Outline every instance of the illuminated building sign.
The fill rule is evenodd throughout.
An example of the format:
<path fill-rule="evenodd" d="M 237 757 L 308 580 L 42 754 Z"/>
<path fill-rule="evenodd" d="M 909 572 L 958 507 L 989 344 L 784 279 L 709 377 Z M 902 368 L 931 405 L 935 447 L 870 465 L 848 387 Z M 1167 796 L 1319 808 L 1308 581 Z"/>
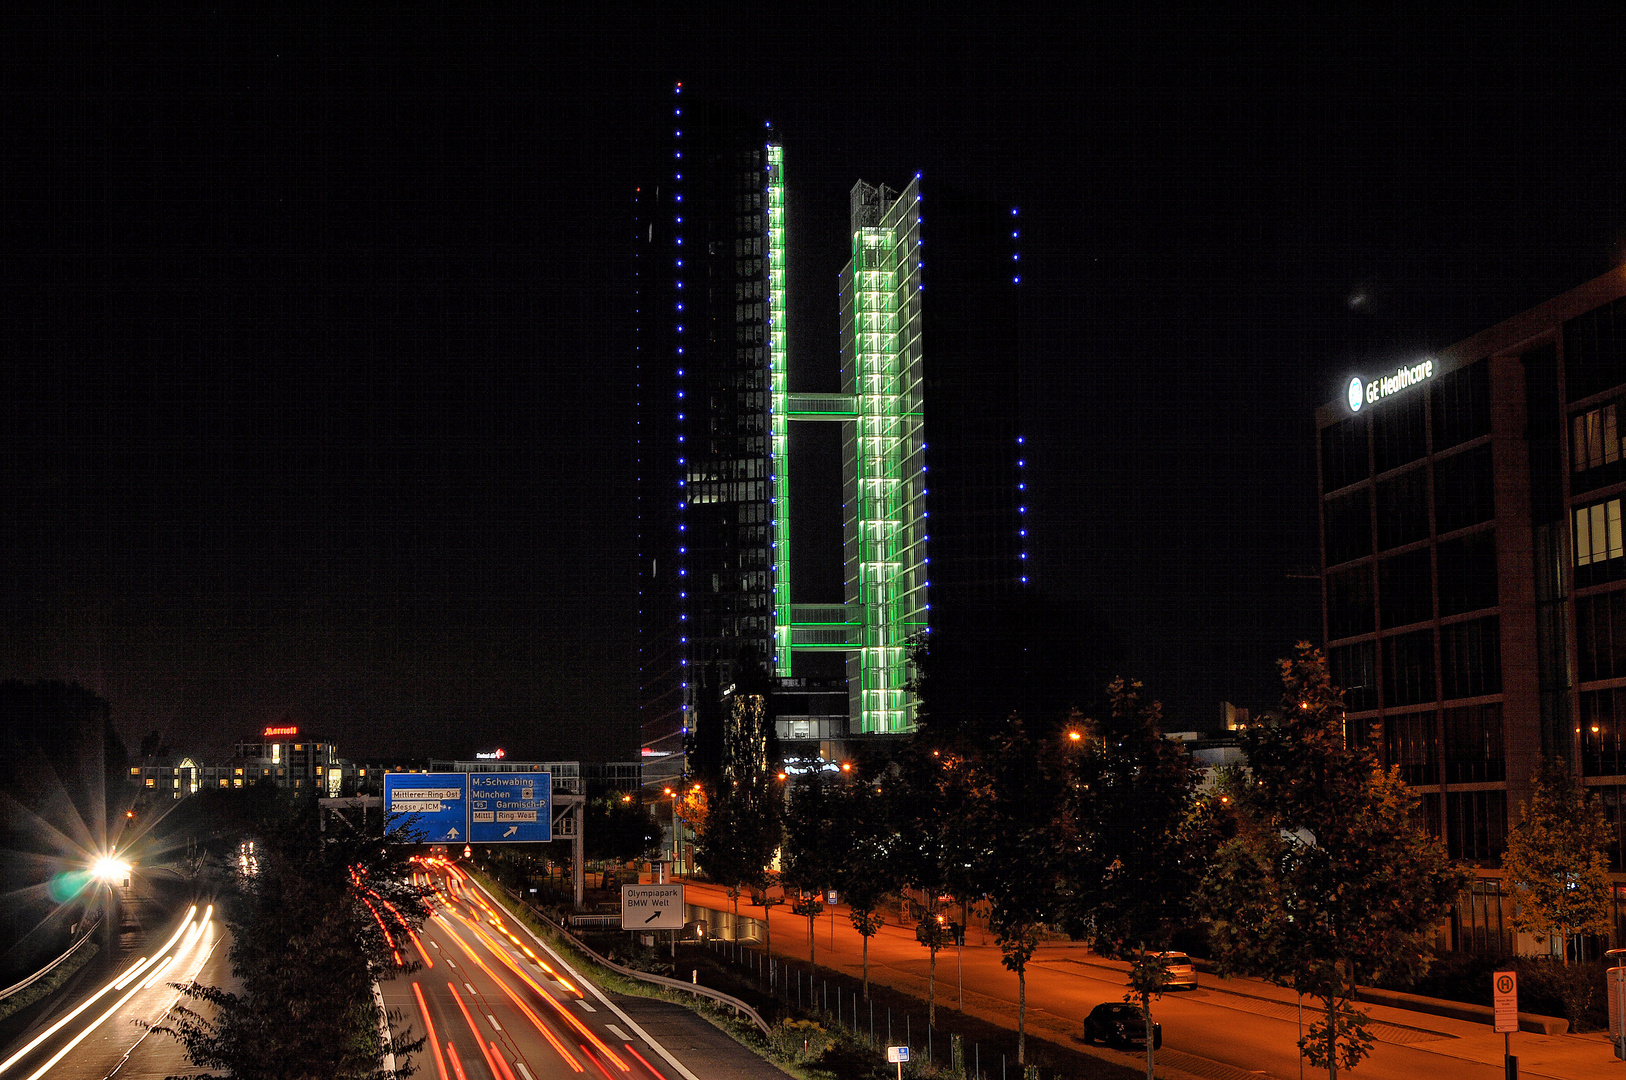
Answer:
<path fill-rule="evenodd" d="M 1401 367 L 1392 375 L 1385 375 L 1364 384 L 1360 378 L 1352 378 L 1347 388 L 1347 403 L 1351 412 L 1358 412 L 1363 404 L 1372 404 L 1388 396 L 1432 378 L 1435 370 L 1433 359 L 1428 359 L 1410 367 Z"/>
<path fill-rule="evenodd" d="M 500 748 L 492 752 L 478 752 L 474 755 L 477 760 L 498 760 L 502 759 L 506 756 L 504 750 Z"/>
<path fill-rule="evenodd" d="M 266 727 L 263 732 L 263 737 L 268 738 L 282 736 L 298 736 L 298 726 L 275 726 L 273 727 Z"/>

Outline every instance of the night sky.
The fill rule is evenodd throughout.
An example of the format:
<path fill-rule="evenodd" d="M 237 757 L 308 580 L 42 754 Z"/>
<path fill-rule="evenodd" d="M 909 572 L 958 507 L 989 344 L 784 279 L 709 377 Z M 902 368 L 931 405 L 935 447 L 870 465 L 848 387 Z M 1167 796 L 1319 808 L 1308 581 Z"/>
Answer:
<path fill-rule="evenodd" d="M 847 256 L 847 192 L 854 181 L 949 183 L 1021 208 L 1031 320 L 1023 340 L 1034 582 L 1064 605 L 1090 609 L 1124 636 L 1127 671 L 1165 701 L 1175 727 L 1213 726 L 1221 702 L 1274 703 L 1274 659 L 1320 627 L 1312 412 L 1347 379 L 1451 343 L 1617 265 L 1626 251 L 1626 82 L 1620 75 L 1621 24 L 1007 20 L 933 25 L 868 18 L 806 24 L 749 19 L 736 28 L 691 21 L 4 23 L 0 43 L 1 172 L 0 677 L 76 679 L 107 697 L 127 741 L 159 729 L 174 747 L 217 756 L 265 722 L 297 722 L 359 759 L 504 748 L 515 758 L 635 755 L 630 195 L 650 132 L 667 121 L 672 82 L 772 121 L 787 145 L 793 390 L 836 388 L 837 273 Z M 799 553 L 823 553 L 796 583 L 839 599 L 839 521 L 794 523 Z M 839 514 L 839 483 L 795 474 L 802 506 Z"/>

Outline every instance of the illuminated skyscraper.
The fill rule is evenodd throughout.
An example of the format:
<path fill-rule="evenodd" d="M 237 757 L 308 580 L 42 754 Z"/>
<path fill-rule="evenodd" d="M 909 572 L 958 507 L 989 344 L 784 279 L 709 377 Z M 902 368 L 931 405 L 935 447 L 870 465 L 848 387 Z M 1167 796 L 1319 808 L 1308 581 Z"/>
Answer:
<path fill-rule="evenodd" d="M 723 737 L 720 703 L 743 677 L 780 680 L 779 736 L 804 755 L 834 755 L 849 737 L 902 735 L 913 729 L 918 714 L 909 689 L 911 645 L 929 633 L 942 668 L 966 673 L 955 697 L 970 702 L 979 687 L 997 685 L 1014 597 L 1026 581 L 1017 385 L 1019 267 L 1017 211 L 944 192 L 931 230 L 924 228 L 920 177 L 900 192 L 859 182 L 851 195 L 852 257 L 841 278 L 841 394 L 788 393 L 784 152 L 771 127 L 709 103 L 687 100 L 678 86 L 657 161 L 635 193 L 637 438 L 639 470 L 641 738 L 646 785 L 658 791 L 686 772 L 685 738 L 702 753 L 711 735 Z M 794 420 L 843 424 L 845 595 L 792 604 L 790 567 L 788 423 Z M 830 712 L 828 699 L 842 687 L 799 677 L 795 656 L 819 652 L 843 654 L 847 671 L 845 716 Z"/>
<path fill-rule="evenodd" d="M 793 394 L 787 403 L 791 420 L 843 422 L 845 602 L 843 606 L 790 603 L 789 647 L 780 651 L 783 672 L 795 652 L 837 650 L 847 653 L 850 735 L 903 735 L 914 728 L 917 707 L 909 690 L 911 644 L 927 636 L 956 699 L 973 709 L 1010 669 L 1016 597 L 1025 581 L 1024 461 L 1018 428 L 1019 260 L 1018 211 L 946 192 L 937 196 L 928 229 L 919 175 L 902 192 L 858 182 L 850 197 L 852 256 L 841 276 L 841 395 Z"/>
<path fill-rule="evenodd" d="M 678 86 L 660 158 L 635 193 L 635 281 L 639 540 L 641 719 L 645 784 L 657 789 L 684 771 L 683 738 L 703 710 L 744 671 L 775 666 L 775 584 L 788 557 L 784 413 L 772 405 L 785 392 L 784 278 L 782 150 L 770 126 L 708 103 L 687 101 Z"/>

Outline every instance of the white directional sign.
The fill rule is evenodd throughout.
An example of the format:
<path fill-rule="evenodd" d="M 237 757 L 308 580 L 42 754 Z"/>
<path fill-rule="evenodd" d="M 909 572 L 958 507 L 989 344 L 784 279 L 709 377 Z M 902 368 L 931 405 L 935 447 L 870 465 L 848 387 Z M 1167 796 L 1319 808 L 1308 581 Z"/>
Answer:
<path fill-rule="evenodd" d="M 680 882 L 654 885 L 623 885 L 621 897 L 621 920 L 623 929 L 656 930 L 663 929 L 682 930 L 684 926 L 684 886 Z"/>
<path fill-rule="evenodd" d="M 1498 1033 L 1510 1033 L 1519 1031 L 1517 992 L 1517 976 L 1515 971 L 1498 971 L 1493 974 L 1493 997 L 1494 1031 Z"/>
<path fill-rule="evenodd" d="M 911 1049 L 907 1046 L 887 1046 L 888 1063 L 904 1063 L 910 1061 L 909 1050 Z"/>

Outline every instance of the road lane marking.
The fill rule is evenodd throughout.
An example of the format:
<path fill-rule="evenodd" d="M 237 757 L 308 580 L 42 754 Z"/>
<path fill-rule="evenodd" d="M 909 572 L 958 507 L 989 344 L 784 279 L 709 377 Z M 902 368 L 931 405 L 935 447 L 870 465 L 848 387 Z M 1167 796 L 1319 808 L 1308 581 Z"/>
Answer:
<path fill-rule="evenodd" d="M 514 1064 L 524 1078 L 524 1080 L 535 1080 L 521 1061 L 516 1060 Z"/>
<path fill-rule="evenodd" d="M 576 1003 L 586 1011 L 590 1013 L 596 1012 L 596 1009 L 584 999 L 576 998 Z"/>
<path fill-rule="evenodd" d="M 485 1059 L 488 1068 L 495 1078 L 498 1071 L 485 1047 L 481 1034 L 474 1021 L 465 1003 L 457 992 L 455 985 L 449 981 L 447 984 L 453 995 L 475 1041 L 475 1045 Z"/>
<path fill-rule="evenodd" d="M 71 1021 L 109 992 L 122 989 L 128 982 L 137 977 L 175 944 L 187 930 L 197 912 L 197 906 L 193 905 L 179 928 L 169 942 L 150 958 L 144 957 L 138 960 L 118 979 L 103 988 L 22 1048 L 0 1065 L 1 1074 L 34 1049 L 42 1042 Z"/>
<path fill-rule="evenodd" d="M 470 923 L 469 927 L 475 934 L 487 943 L 493 954 L 523 981 L 532 988 L 575 1028 L 623 1072 L 630 1072 L 630 1068 L 594 1033 L 573 1015 L 568 1012 L 560 1002 L 548 993 L 523 970 L 518 965 L 509 954 L 475 924 Z"/>
<path fill-rule="evenodd" d="M 487 1012 L 486 1016 L 493 1029 L 500 1032 L 502 1029 L 495 1017 L 491 1014 Z"/>
<path fill-rule="evenodd" d="M 614 1024 L 607 1024 L 606 1028 L 618 1038 L 624 1042 L 630 1041 L 631 1037 Z"/>
<path fill-rule="evenodd" d="M 611 1011 L 620 1019 L 643 1041 L 665 1059 L 683 1080 L 700 1080 L 697 1076 L 680 1061 L 662 1044 L 650 1036 L 594 984 L 583 979 L 558 952 L 544 942 L 529 926 L 522 923 L 526 932 L 536 944 L 554 958 L 563 968 L 580 981 Z"/>
<path fill-rule="evenodd" d="M 510 999 L 523 1015 L 525 1015 L 575 1072 L 584 1072 L 582 1066 L 555 1035 L 551 1029 L 519 996 L 510 986 L 484 963 L 448 924 L 447 932 L 465 948 L 467 955 L 491 977 Z M 553 998 L 547 997 L 551 1004 Z M 560 1007 L 554 1002 L 556 1008 Z"/>

